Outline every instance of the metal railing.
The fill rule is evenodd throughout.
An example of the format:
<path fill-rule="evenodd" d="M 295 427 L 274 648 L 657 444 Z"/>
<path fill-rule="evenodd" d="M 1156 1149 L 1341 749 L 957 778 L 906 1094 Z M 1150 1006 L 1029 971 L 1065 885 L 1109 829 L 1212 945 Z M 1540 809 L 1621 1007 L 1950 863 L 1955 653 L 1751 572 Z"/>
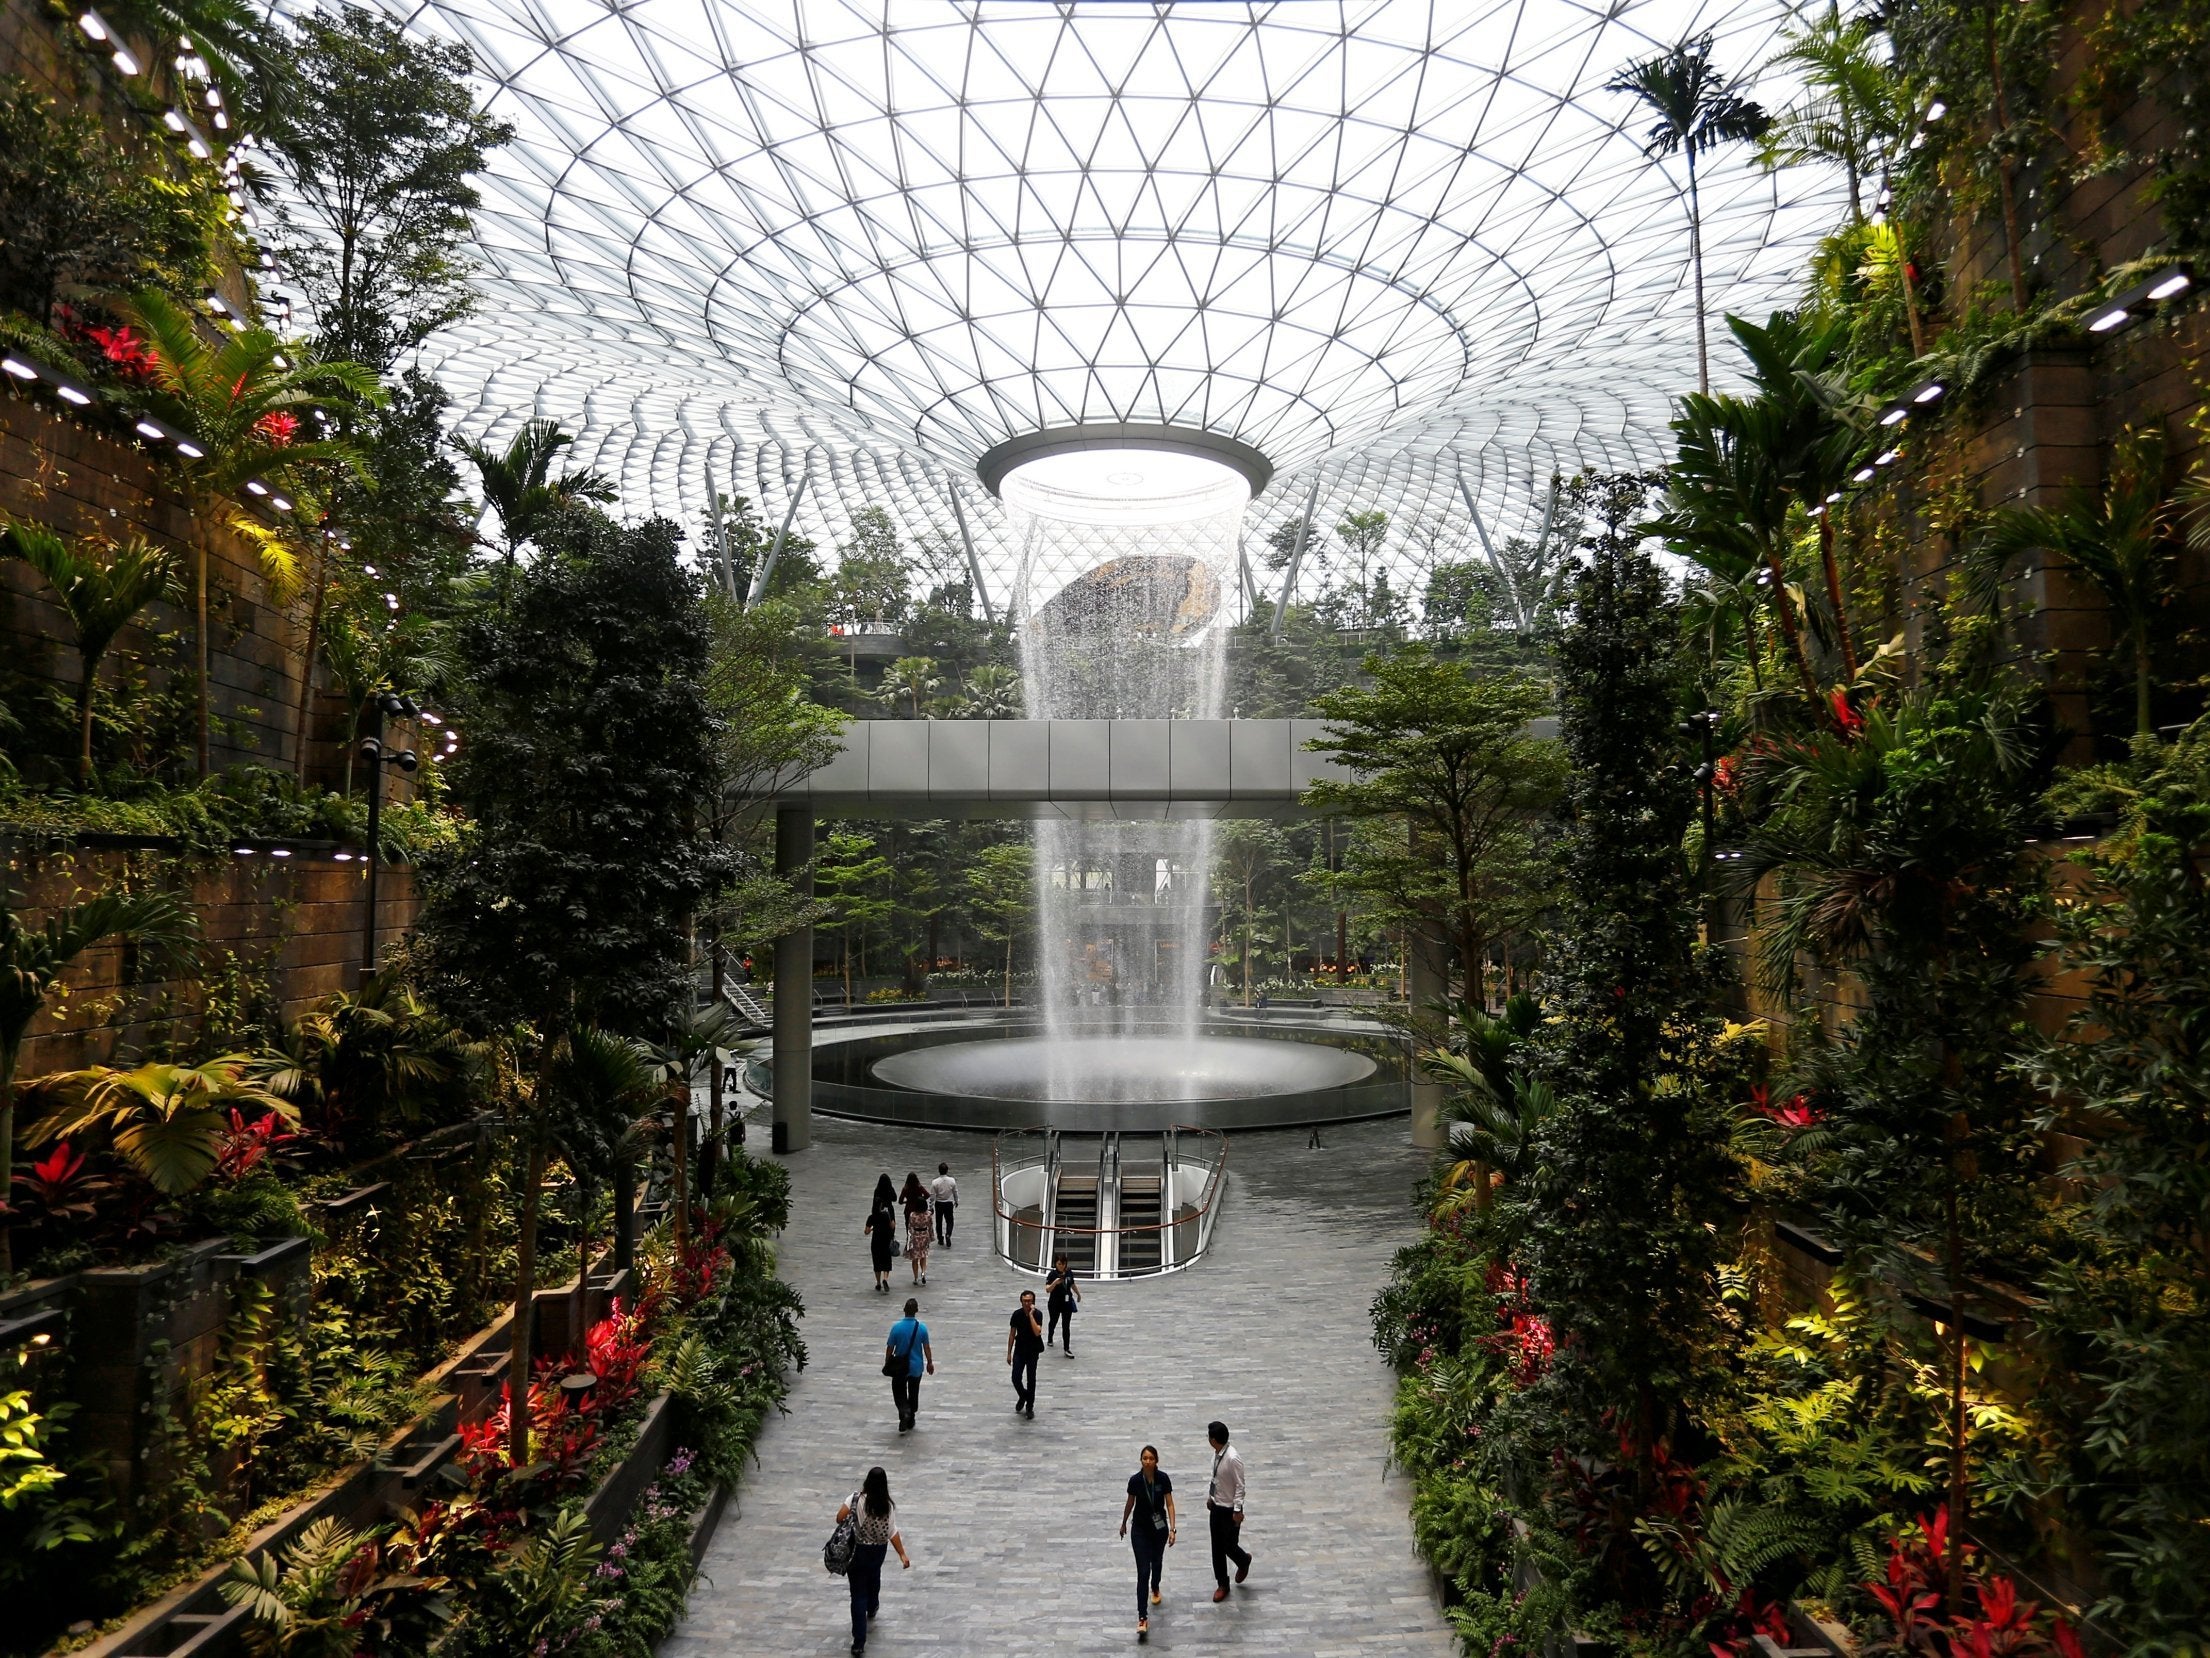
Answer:
<path fill-rule="evenodd" d="M 993 1241 L 997 1254 L 1016 1269 L 1041 1276 L 1059 1253 L 1085 1255 L 1096 1278 L 1129 1278 L 1160 1275 L 1189 1265 L 1209 1247 L 1224 1185 L 1228 1141 L 1213 1129 L 1179 1125 L 1157 1135 L 1072 1136 L 1077 1140 L 1097 1140 L 1096 1161 L 1080 1152 L 1082 1169 L 1094 1169 L 1098 1207 L 1095 1225 L 1069 1224 L 1061 1218 L 1060 1187 L 1068 1168 L 1067 1137 L 1056 1129 L 1007 1129 L 997 1135 L 992 1154 Z M 1131 1225 L 1119 1222 L 1127 1159 L 1126 1141 L 1156 1141 L 1160 1174 L 1159 1219 Z M 1157 1238 L 1157 1262 L 1129 1262 L 1128 1240 Z M 1182 1202 L 1179 1191 L 1185 1171 L 1200 1171 L 1205 1177 L 1193 1200 Z M 1185 1136 L 1199 1137 L 1195 1146 L 1184 1150 Z"/>

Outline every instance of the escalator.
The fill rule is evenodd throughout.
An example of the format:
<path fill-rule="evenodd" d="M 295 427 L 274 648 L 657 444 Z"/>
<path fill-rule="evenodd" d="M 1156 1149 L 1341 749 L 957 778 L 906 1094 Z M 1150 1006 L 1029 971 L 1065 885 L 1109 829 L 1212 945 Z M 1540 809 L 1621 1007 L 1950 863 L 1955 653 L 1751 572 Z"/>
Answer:
<path fill-rule="evenodd" d="M 1073 1271 L 1084 1276 L 1096 1276 L 1098 1265 L 1097 1237 L 1103 1192 L 1103 1156 L 1097 1164 L 1077 1169 L 1060 1164 L 1052 1200 L 1053 1255 L 1065 1254 Z"/>
<path fill-rule="evenodd" d="M 1125 1147 L 1118 1166 L 1117 1191 L 1117 1271 L 1123 1276 L 1157 1271 L 1164 1263 L 1162 1221 L 1164 1174 L 1163 1145 L 1153 1137 L 1144 1137 L 1149 1149 L 1141 1155 L 1129 1155 Z"/>

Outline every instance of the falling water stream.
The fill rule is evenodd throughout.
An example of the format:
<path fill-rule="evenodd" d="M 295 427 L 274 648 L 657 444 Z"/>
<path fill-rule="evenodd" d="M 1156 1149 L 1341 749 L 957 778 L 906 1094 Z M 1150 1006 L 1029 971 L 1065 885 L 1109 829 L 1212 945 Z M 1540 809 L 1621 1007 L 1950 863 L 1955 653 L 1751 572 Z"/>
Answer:
<path fill-rule="evenodd" d="M 1210 819 L 1118 819 L 1050 818 L 1037 824 L 1035 850 L 1039 927 L 1037 992 L 1045 1034 L 1047 1098 L 1065 1101 L 1096 1097 L 1097 1038 L 1168 1038 L 1168 1047 L 1147 1043 L 1157 1098 L 1198 1098 L 1206 1085 L 1199 1038 L 1209 958 L 1206 910 L 1213 833 Z M 1200 719 L 1221 717 L 1225 681 L 1222 597 L 1233 577 L 1243 506 L 1168 524 L 1085 523 L 1039 511 L 1015 512 L 1023 549 L 1015 603 L 1030 718 Z"/>

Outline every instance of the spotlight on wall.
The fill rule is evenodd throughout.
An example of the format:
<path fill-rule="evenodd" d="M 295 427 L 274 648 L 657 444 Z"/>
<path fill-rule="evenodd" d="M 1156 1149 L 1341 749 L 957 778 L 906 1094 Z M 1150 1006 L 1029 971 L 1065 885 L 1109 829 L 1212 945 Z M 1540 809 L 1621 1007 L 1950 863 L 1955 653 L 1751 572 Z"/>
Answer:
<path fill-rule="evenodd" d="M 2189 291 L 2195 283 L 2191 267 L 2180 264 L 2165 268 L 2116 295 L 2090 317 L 2085 327 L 2091 335 L 2113 333 L 2143 319 L 2156 307 Z"/>

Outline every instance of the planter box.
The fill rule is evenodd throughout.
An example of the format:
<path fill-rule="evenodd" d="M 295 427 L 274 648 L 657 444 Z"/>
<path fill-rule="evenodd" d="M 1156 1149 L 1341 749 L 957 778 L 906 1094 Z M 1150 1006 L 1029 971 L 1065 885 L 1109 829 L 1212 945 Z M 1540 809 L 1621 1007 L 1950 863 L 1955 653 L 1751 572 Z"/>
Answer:
<path fill-rule="evenodd" d="M 676 1411 L 674 1399 L 663 1393 L 648 1405 L 631 1450 L 585 1502 L 593 1536 L 604 1546 L 618 1540 L 636 1504 L 659 1475 L 672 1451 Z"/>

